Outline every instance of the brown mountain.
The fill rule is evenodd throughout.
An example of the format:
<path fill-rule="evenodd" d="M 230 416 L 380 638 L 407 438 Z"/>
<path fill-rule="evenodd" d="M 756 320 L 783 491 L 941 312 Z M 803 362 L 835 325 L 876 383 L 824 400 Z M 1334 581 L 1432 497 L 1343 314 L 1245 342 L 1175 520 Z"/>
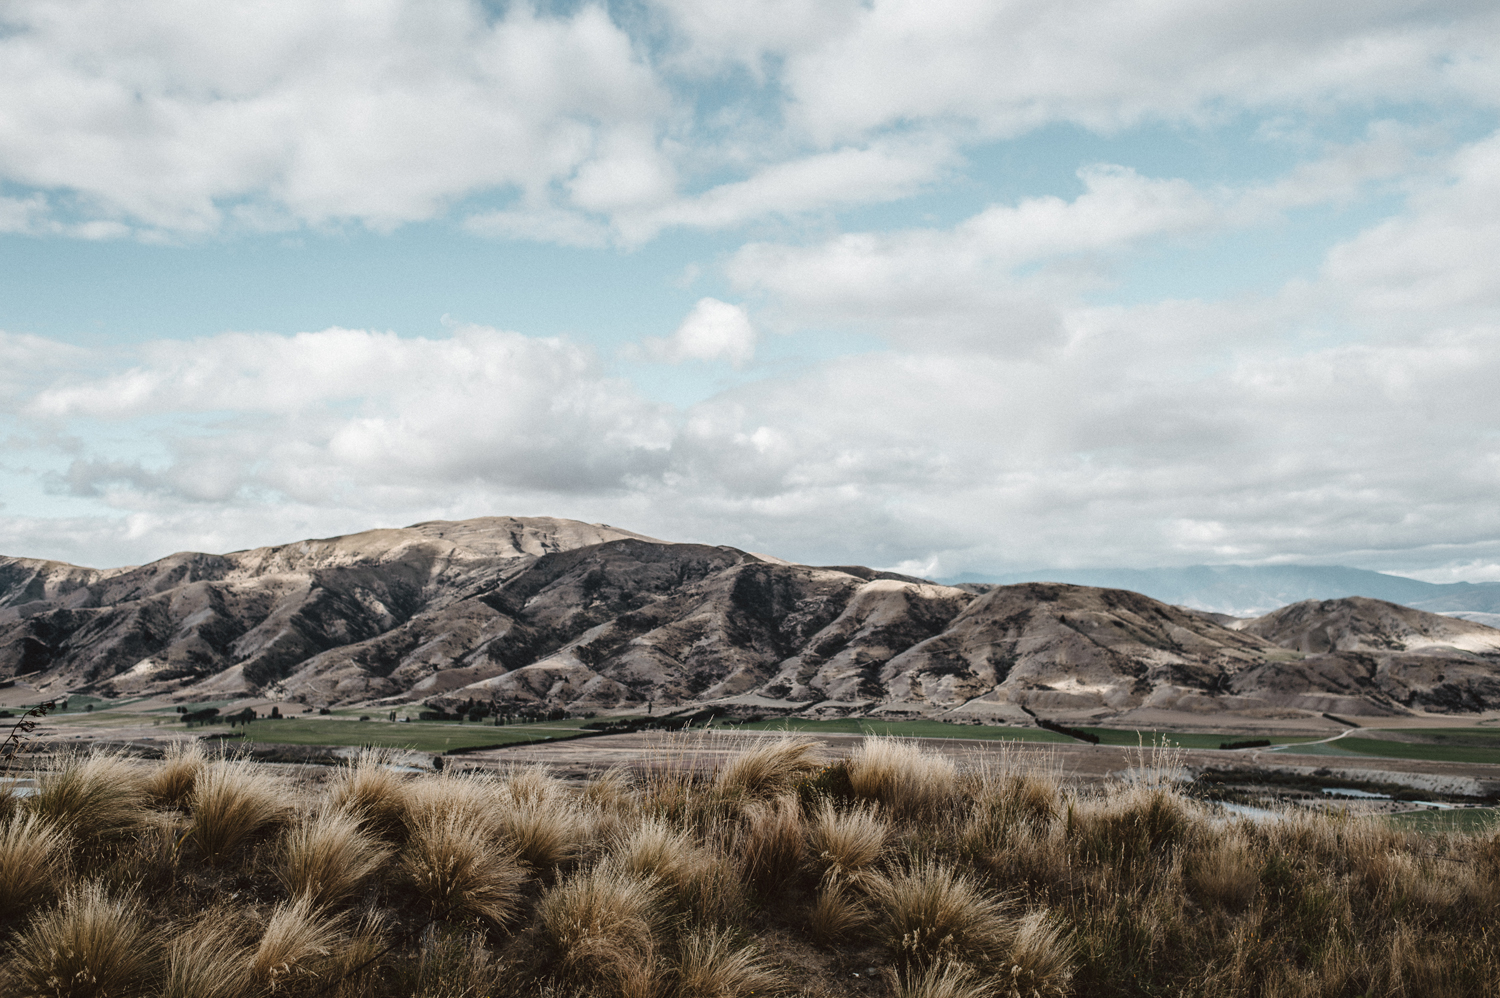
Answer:
<path fill-rule="evenodd" d="M 178 554 L 138 568 L 99 571 L 49 562 L 0 558 L 0 677 L 25 674 L 35 686 L 116 694 L 169 693 L 188 700 L 266 693 L 322 704 L 425 699 L 449 705 L 469 700 L 588 709 L 625 704 L 735 702 L 746 708 L 834 712 L 875 711 L 1021 719 L 1024 710 L 1101 716 L 1142 708 L 1211 712 L 1268 708 L 1388 713 L 1412 706 L 1451 710 L 1500 708 L 1500 631 L 1368 599 L 1298 604 L 1254 621 L 1222 621 L 1126 591 L 1049 583 L 962 589 L 864 568 L 800 566 L 726 547 L 661 542 L 612 527 L 544 518 L 434 522 L 222 555 Z"/>

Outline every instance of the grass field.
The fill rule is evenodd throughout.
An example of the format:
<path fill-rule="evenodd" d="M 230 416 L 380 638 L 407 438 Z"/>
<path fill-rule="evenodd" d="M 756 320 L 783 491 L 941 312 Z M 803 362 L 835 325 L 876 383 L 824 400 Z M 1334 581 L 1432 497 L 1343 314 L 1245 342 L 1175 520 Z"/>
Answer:
<path fill-rule="evenodd" d="M 1494 808 L 1465 808 L 1467 809 L 1413 811 L 1385 816 L 1384 820 L 1394 827 L 1402 830 L 1433 834 L 1457 833 L 1462 834 L 1493 834 L 1500 823 L 1500 811 Z"/>
<path fill-rule="evenodd" d="M 1345 737 L 1324 747 L 1341 749 L 1343 753 L 1404 759 L 1468 763 L 1481 763 L 1500 764 L 1500 746 L 1489 748 L 1447 744 L 1433 744 L 1372 738 Z"/>
<path fill-rule="evenodd" d="M 1149 747 L 1159 740 L 1170 747 L 1193 749 L 1218 749 L 1221 744 L 1252 740 L 1251 736 L 1208 733 L 1187 733 L 1089 727 L 1078 729 L 1097 735 L 1103 745 L 1130 746 L 1144 745 Z M 1253 740 L 1267 740 L 1275 744 L 1295 744 L 1318 740 L 1318 736 L 1300 736 L 1258 735 Z"/>
<path fill-rule="evenodd" d="M 534 724 L 495 727 L 470 724 L 435 722 L 389 723 L 323 719 L 302 721 L 258 721 L 244 729 L 247 742 L 321 746 L 368 746 L 432 752 L 440 752 L 452 749 L 523 743 L 576 734 L 581 730 L 578 721 L 539 722 Z"/>
<path fill-rule="evenodd" d="M 775 720 L 732 725 L 735 730 L 803 731 L 809 733 L 872 734 L 912 738 L 943 738 L 1022 741 L 1052 743 L 1073 743 L 1072 737 L 1041 729 L 1005 726 L 954 724 L 937 721 L 882 721 L 859 718 L 820 720 L 784 718 Z"/>

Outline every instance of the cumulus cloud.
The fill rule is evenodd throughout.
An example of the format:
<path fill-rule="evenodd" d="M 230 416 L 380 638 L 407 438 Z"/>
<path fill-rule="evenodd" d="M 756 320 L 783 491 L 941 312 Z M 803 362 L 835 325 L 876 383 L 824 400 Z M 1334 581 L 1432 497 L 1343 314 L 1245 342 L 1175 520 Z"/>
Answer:
<path fill-rule="evenodd" d="M 76 459 L 56 481 L 72 494 L 101 495 L 116 489 L 168 494 L 190 501 L 229 501 L 266 491 L 301 502 L 336 501 L 351 489 L 439 491 L 466 482 L 573 493 L 623 488 L 632 476 L 658 474 L 670 442 L 670 425 L 661 409 L 640 399 L 627 385 L 603 376 L 591 352 L 561 340 L 532 338 L 483 327 L 460 327 L 447 340 L 403 339 L 388 333 L 336 329 L 298 335 L 228 334 L 188 343 L 156 343 L 144 347 L 135 366 L 103 377 L 64 379 L 34 394 L 23 413 L 45 425 L 77 425 L 91 421 L 182 421 L 177 431 L 164 433 L 172 457 L 163 467 L 90 455 Z"/>
<path fill-rule="evenodd" d="M 648 338 L 642 344 L 646 355 L 655 360 L 674 364 L 689 360 L 700 361 L 726 360 L 738 368 L 753 359 L 757 334 L 744 308 L 709 297 L 701 298 L 671 337 L 663 338 Z"/>
<path fill-rule="evenodd" d="M 1171 0 L 973 2 L 751 0 L 727 5 L 658 0 L 659 14 L 619 22 L 594 3 L 561 14 L 518 2 L 496 14 L 477 0 L 387 0 L 355 7 L 227 0 L 206 14 L 171 1 L 17 0 L 0 11 L 0 179 L 13 189 L 0 198 L 0 230 L 92 238 L 173 238 L 237 227 L 278 229 L 356 223 L 380 229 L 457 214 L 471 230 L 499 237 L 588 246 L 639 243 L 673 227 L 713 228 L 906 197 L 949 175 L 966 144 L 1066 121 L 1108 133 L 1141 121 L 1196 121 L 1249 108 L 1293 113 L 1393 101 L 1458 99 L 1493 107 L 1500 17 L 1487 3 L 1373 3 L 1332 14 L 1313 4 L 1235 0 L 1208 6 Z M 699 106 L 695 87 L 705 73 L 719 77 L 714 106 Z M 735 75 L 734 66 L 750 67 L 754 83 Z"/>
<path fill-rule="evenodd" d="M 785 48 L 787 85 L 798 120 L 811 132 L 831 140 L 910 120 L 964 121 L 993 134 L 1014 134 L 1057 120 L 1110 131 L 1148 120 L 1198 120 L 1221 113 L 1220 108 L 1327 107 L 1353 101 L 1430 99 L 1458 95 L 1493 106 L 1496 92 L 1477 89 L 1492 78 L 1500 16 L 1489 3 L 1374 3 L 1337 9 L 1289 1 L 1235 0 L 1207 5 L 1181 0 L 1111 0 L 1107 2 L 1028 0 L 1002 4 L 973 0 L 875 0 L 815 48 Z"/>

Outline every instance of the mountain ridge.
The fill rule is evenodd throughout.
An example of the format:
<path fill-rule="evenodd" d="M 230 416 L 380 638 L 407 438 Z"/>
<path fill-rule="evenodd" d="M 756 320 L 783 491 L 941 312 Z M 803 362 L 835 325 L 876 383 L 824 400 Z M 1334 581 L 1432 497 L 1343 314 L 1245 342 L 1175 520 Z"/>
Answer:
<path fill-rule="evenodd" d="M 1125 569 L 1121 568 L 1050 569 L 998 574 L 968 573 L 942 580 L 949 585 L 1007 585 L 1041 581 L 1133 590 L 1176 605 L 1240 617 L 1259 616 L 1280 607 L 1309 599 L 1323 600 L 1359 596 L 1378 599 L 1439 613 L 1473 612 L 1500 613 L 1500 582 L 1431 583 L 1406 577 L 1343 566 L 1311 565 L 1246 566 L 1242 565 L 1199 565 L 1176 568 Z"/>
<path fill-rule="evenodd" d="M 549 518 L 486 517 L 467 521 L 436 521 L 214 555 L 187 551 L 129 569 L 97 570 L 32 559 L 0 558 L 0 678 L 23 676 L 38 688 L 196 700 L 266 695 L 322 706 L 425 701 L 454 709 L 473 702 L 577 711 L 711 702 L 746 710 L 1029 721 L 1027 711 L 1103 719 L 1141 711 L 1398 713 L 1414 710 L 1461 712 L 1500 708 L 1500 630 L 1362 597 L 1293 605 L 1249 622 L 1166 603 L 1136 591 L 1058 583 L 958 587 L 858 566 L 804 566 L 722 545 L 666 542 L 612 526 Z"/>

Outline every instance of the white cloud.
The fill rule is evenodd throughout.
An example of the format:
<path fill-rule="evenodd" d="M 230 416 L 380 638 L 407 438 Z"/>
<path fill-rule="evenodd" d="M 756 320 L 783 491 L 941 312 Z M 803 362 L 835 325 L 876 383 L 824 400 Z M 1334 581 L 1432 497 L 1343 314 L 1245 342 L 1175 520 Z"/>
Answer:
<path fill-rule="evenodd" d="M 737 367 L 749 362 L 754 356 L 757 334 L 744 308 L 709 297 L 701 298 L 671 337 L 665 338 L 648 338 L 643 343 L 645 353 L 653 359 L 674 364 L 689 360 L 700 361 L 726 360 Z"/>
<path fill-rule="evenodd" d="M 942 119 L 972 124 L 991 134 L 1015 134 L 1049 122 L 1069 121 L 1106 131 L 1148 120 L 1194 120 L 1236 108 L 1311 107 L 1382 99 L 1404 101 L 1456 96 L 1494 106 L 1496 89 L 1482 89 L 1494 74 L 1499 16 L 1489 3 L 1383 2 L 1335 8 L 1286 0 L 1232 0 L 1207 5 L 1186 0 L 1019 0 L 1001 5 L 981 0 L 877 0 L 861 9 L 856 22 L 813 49 L 786 48 L 786 79 L 798 120 L 810 131 L 831 141 L 901 122 Z"/>
<path fill-rule="evenodd" d="M 522 2 L 491 22 L 477 4 L 454 0 L 425 3 L 396 0 L 347 6 L 225 1 L 209 11 L 162 0 L 120 5 L 99 0 L 71 3 L 24 0 L 6 6 L 0 42 L 0 175 L 15 184 L 75 193 L 104 218 L 180 232 L 209 231 L 223 224 L 226 205 L 260 200 L 295 224 L 317 225 L 349 219 L 380 227 L 442 214 L 452 201 L 473 192 L 507 187 L 536 192 L 583 169 L 601 172 L 633 170 L 640 133 L 649 134 L 671 102 L 625 33 L 598 6 L 586 5 L 567 18 L 536 15 Z"/>
<path fill-rule="evenodd" d="M 566 492 L 621 488 L 628 477 L 658 471 L 672 432 L 660 409 L 638 398 L 626 385 L 602 376 L 591 353 L 560 340 L 531 338 L 481 327 L 462 327 L 444 340 L 403 339 L 391 334 L 335 329 L 289 337 L 266 334 L 229 334 L 187 343 L 151 343 L 133 368 L 103 377 L 68 378 L 35 394 L 25 412 L 43 424 L 87 427 L 97 420 L 118 429 L 132 422 L 177 428 L 145 430 L 169 445 L 172 458 L 164 468 L 98 456 L 78 458 L 60 481 L 74 493 L 98 495 L 116 489 L 166 493 L 196 501 L 238 501 L 260 489 L 305 502 L 339 502 L 350 489 L 436 490 L 455 483 L 489 482 L 498 487 L 549 489 Z"/>

